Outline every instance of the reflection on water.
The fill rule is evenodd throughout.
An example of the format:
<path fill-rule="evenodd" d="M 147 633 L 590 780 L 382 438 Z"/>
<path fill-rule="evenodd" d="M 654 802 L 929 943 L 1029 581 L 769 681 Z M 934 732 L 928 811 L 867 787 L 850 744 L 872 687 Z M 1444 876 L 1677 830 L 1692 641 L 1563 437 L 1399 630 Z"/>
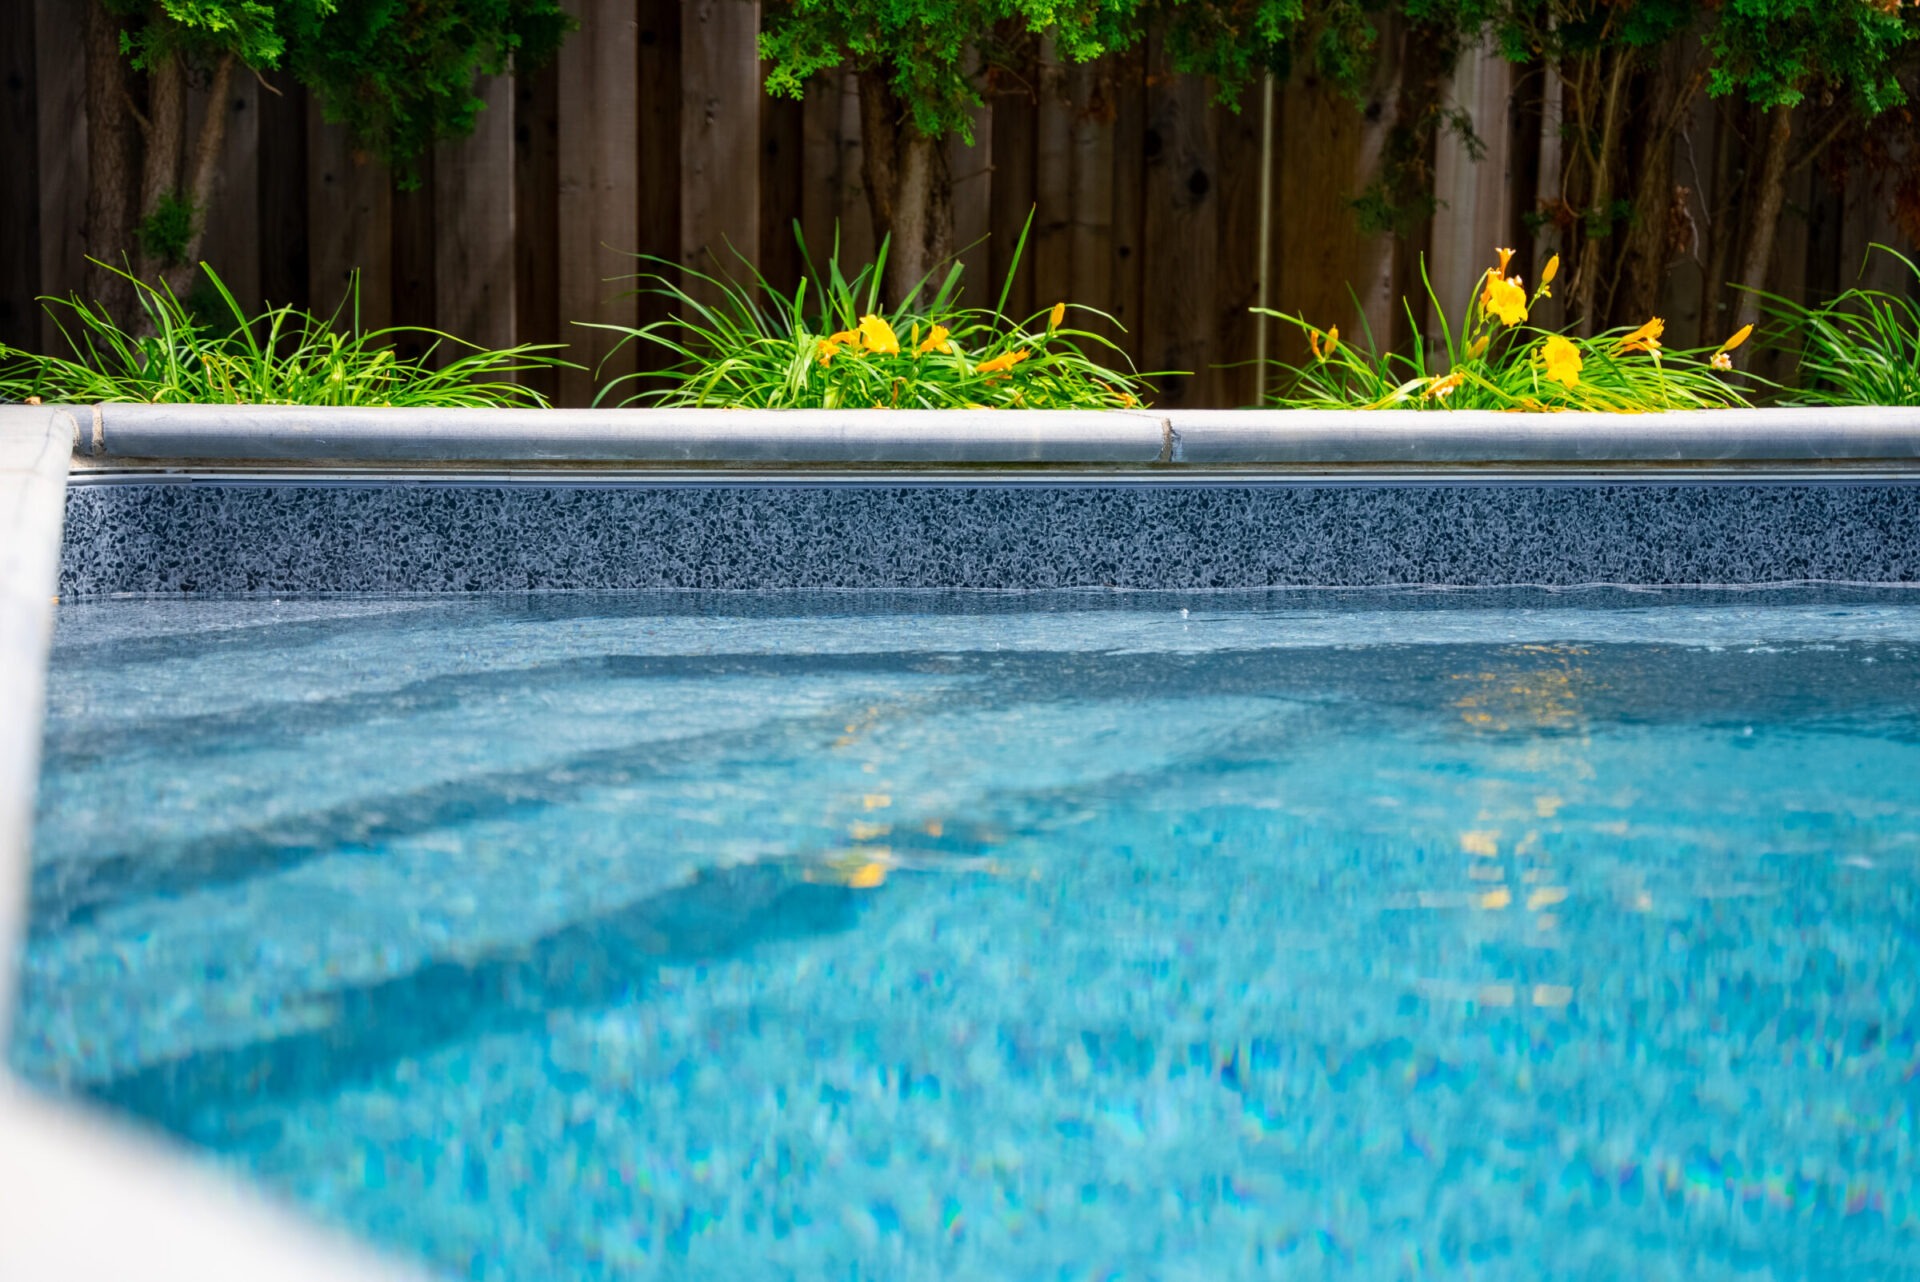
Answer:
<path fill-rule="evenodd" d="M 796 608 L 499 599 L 382 613 L 304 605 L 296 627 L 234 617 L 202 652 L 148 602 L 63 632 L 56 666 L 23 1008 L 11 1056 L 26 1074 L 162 1125 L 366 1235 L 460 1277 L 1894 1278 L 1920 1275 L 1919 1105 L 1920 610 L 1897 600 L 1663 598 L 1658 602 L 1402 598 L 1016 609 L 951 601 Z"/>

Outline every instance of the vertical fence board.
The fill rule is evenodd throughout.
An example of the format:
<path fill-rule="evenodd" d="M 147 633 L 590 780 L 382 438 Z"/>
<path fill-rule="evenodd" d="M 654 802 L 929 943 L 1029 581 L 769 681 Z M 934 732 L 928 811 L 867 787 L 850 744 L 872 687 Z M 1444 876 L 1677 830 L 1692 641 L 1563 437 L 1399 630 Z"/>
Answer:
<path fill-rule="evenodd" d="M 1048 308 L 1067 297 L 1071 282 L 1072 180 L 1074 109 L 1069 97 L 1066 69 L 1060 62 L 1050 40 L 1042 41 L 1037 78 L 1038 95 L 1034 171 L 1034 221 L 1029 246 L 1033 267 L 1033 310 Z"/>
<path fill-rule="evenodd" d="M 38 100 L 37 137 L 40 250 L 39 293 L 62 297 L 82 289 L 87 249 L 83 235 L 88 191 L 84 60 L 82 56 L 87 6 L 68 0 L 37 0 L 35 7 L 35 77 Z M 41 345 L 47 351 L 59 350 L 59 332 L 52 317 L 42 315 Z"/>
<path fill-rule="evenodd" d="M 1187 372 L 1183 375 L 1162 379 L 1159 402 L 1168 406 L 1204 405 L 1213 381 L 1206 368 L 1214 353 L 1215 289 L 1218 279 L 1218 221 L 1219 186 L 1207 84 L 1196 76 L 1167 76 L 1149 84 L 1147 108 L 1145 159 L 1146 220 L 1144 293 L 1147 307 L 1141 331 L 1146 364 L 1155 369 Z M 1160 61 L 1150 50 L 1150 68 Z"/>
<path fill-rule="evenodd" d="M 1436 140 L 1435 186 L 1443 201 L 1434 214 L 1430 249 L 1429 276 L 1446 315 L 1455 316 L 1484 270 L 1494 262 L 1494 247 L 1520 248 L 1508 237 L 1511 200 L 1507 187 L 1509 168 L 1508 106 L 1511 93 L 1511 66 L 1490 49 L 1476 49 L 1462 53 L 1451 91 L 1451 108 L 1464 113 L 1485 152 L 1476 159 L 1464 139 L 1452 129 L 1442 128 Z M 1511 268 L 1530 283 L 1536 279 L 1529 262 L 1518 262 Z"/>
<path fill-rule="evenodd" d="M 438 328 L 470 342 L 497 349 L 514 344 L 516 324 L 514 117 L 515 93 L 510 76 L 489 77 L 477 88 L 485 104 L 471 136 L 442 143 L 436 148 L 434 199 L 435 314 Z"/>
<path fill-rule="evenodd" d="M 972 111 L 973 142 L 970 147 L 957 136 L 948 143 L 948 163 L 954 186 L 955 245 L 963 268 L 962 285 L 964 303 L 970 306 L 989 306 L 997 295 L 997 281 L 993 280 L 990 243 L 992 170 L 992 107 L 990 99 Z"/>
<path fill-rule="evenodd" d="M 324 124 L 318 109 L 309 112 L 308 157 L 309 296 L 314 310 L 329 314 L 347 300 L 356 269 L 359 273 L 358 316 L 365 328 L 380 328 L 392 323 L 392 208 L 390 178 L 387 169 L 357 151 L 344 126 Z"/>
<path fill-rule="evenodd" d="M 308 94 L 288 75 L 273 78 L 273 89 L 259 94 L 259 150 L 256 216 L 259 238 L 259 288 L 264 303 L 309 307 L 308 188 Z"/>
<path fill-rule="evenodd" d="M 989 274 L 995 299 L 1015 265 L 1015 250 L 1036 200 L 1035 173 L 1038 105 L 1033 86 L 1036 82 L 1036 69 L 1029 65 L 1002 86 L 1002 91 L 993 98 L 990 209 Z M 1034 267 L 1030 250 L 1020 260 L 1006 301 L 1009 312 L 1017 316 L 1030 315 L 1034 308 Z"/>
<path fill-rule="evenodd" d="M 39 135 L 34 5 L 16 1 L 0 6 L 0 138 L 7 139 L 16 173 L 0 190 L 0 344 L 24 348 L 40 347 L 39 307 L 34 298 L 40 283 L 40 218 L 38 185 L 21 177 L 39 173 Z"/>
<path fill-rule="evenodd" d="M 840 152 L 839 129 L 841 91 L 838 77 L 820 76 L 808 81 L 802 105 L 802 166 L 803 178 L 800 219 L 809 257 L 820 267 L 831 241 L 838 202 Z"/>
<path fill-rule="evenodd" d="M 634 0 L 579 0 L 573 11 L 582 26 L 562 47 L 558 67 L 558 211 L 559 315 L 563 324 L 586 322 L 633 325 L 637 314 L 632 298 L 616 297 L 621 287 L 605 279 L 631 270 L 624 255 L 638 245 L 639 201 L 637 108 L 638 28 Z M 570 357 L 585 369 L 562 371 L 559 381 L 561 403 L 585 406 L 606 379 L 633 369 L 632 343 L 623 348 L 617 361 L 606 360 L 618 337 L 599 329 L 569 328 Z"/>
<path fill-rule="evenodd" d="M 630 248 L 657 261 L 645 262 L 622 255 L 615 270 L 627 276 L 648 270 L 672 276 L 681 250 L 681 182 L 683 9 L 680 0 L 639 0 L 637 164 L 640 181 L 638 240 Z M 656 369 L 672 360 L 658 345 L 636 343 L 619 353 L 618 368 Z M 673 307 L 658 294 L 643 293 L 632 301 L 634 323 L 643 326 L 666 319 Z M 614 288 L 638 287 L 639 281 L 620 281 Z"/>
<path fill-rule="evenodd" d="M 425 329 L 439 327 L 438 304 L 438 260 L 436 250 L 437 198 L 440 158 L 437 148 L 418 162 L 418 187 L 403 188 L 396 174 L 391 191 L 391 276 L 392 322 L 397 326 Z M 429 342 L 421 335 L 409 335 L 395 346 L 404 358 L 423 355 Z M 443 347 L 434 354 L 439 362 L 451 354 Z"/>
<path fill-rule="evenodd" d="M 1250 309 L 1257 304 L 1260 273 L 1259 177 L 1262 154 L 1261 128 L 1262 82 L 1255 79 L 1242 94 L 1238 113 L 1218 105 L 1211 110 L 1218 151 L 1218 252 L 1213 303 L 1215 341 L 1211 352 L 1205 404 L 1233 407 L 1253 404 L 1258 380 L 1256 334 L 1259 327 Z"/>
<path fill-rule="evenodd" d="M 790 296 L 802 273 L 799 249 L 792 224 L 802 216 L 803 197 L 804 107 L 802 101 L 762 94 L 759 130 L 760 177 L 759 254 L 758 268 L 772 287 Z"/>
<path fill-rule="evenodd" d="M 758 146 L 760 115 L 757 42 L 759 0 L 692 0 L 683 8 L 681 126 L 681 263 L 709 275 L 738 276 L 740 256 L 754 262 L 759 256 L 760 212 Z M 712 297 L 709 288 L 689 288 L 696 296 Z"/>
<path fill-rule="evenodd" d="M 879 231 L 875 226 L 865 187 L 861 138 L 858 78 L 850 69 L 841 77 L 838 126 L 839 161 L 835 191 L 835 218 L 839 232 L 842 264 L 851 271 L 874 259 L 878 249 Z"/>
<path fill-rule="evenodd" d="M 1139 368 L 1146 369 L 1141 341 L 1143 318 L 1145 202 L 1145 67 L 1143 54 L 1138 49 L 1115 58 L 1112 70 L 1115 107 L 1111 208 L 1112 242 L 1112 280 L 1110 312 L 1125 333 L 1120 342 Z"/>
<path fill-rule="evenodd" d="M 1069 200 L 1068 273 L 1063 296 L 1078 304 L 1111 313 L 1115 307 L 1114 227 L 1115 114 L 1112 101 L 1113 67 L 1107 63 L 1077 65 L 1068 71 L 1068 92 L 1071 121 Z M 1082 314 L 1072 324 L 1118 338 L 1111 325 Z"/>
<path fill-rule="evenodd" d="M 249 73 L 234 74 L 224 103 L 214 103 L 206 93 L 194 92 L 188 127 L 197 132 L 206 112 L 225 110 L 226 119 L 218 172 L 205 215 L 205 233 L 201 257 L 214 268 L 246 311 L 257 311 L 262 299 L 258 186 L 260 179 L 260 85 Z"/>
<path fill-rule="evenodd" d="M 516 74 L 513 137 L 515 332 L 517 342 L 562 343 L 573 338 L 560 332 L 558 280 L 558 76 L 551 65 L 537 72 Z M 550 400 L 558 396 L 558 371 L 532 370 L 521 375 L 520 382 Z"/>

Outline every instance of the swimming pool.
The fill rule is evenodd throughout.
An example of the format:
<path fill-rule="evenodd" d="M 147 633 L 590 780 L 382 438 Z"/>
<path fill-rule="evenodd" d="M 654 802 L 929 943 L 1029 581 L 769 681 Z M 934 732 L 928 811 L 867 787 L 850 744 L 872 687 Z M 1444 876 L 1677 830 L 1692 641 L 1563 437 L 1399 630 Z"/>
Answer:
<path fill-rule="evenodd" d="M 1919 1272 L 1920 602 L 1909 590 L 1905 591 L 622 595 L 86 602 L 60 608 L 14 1068 L 171 1130 L 327 1218 L 455 1278 L 1870 1278 Z"/>

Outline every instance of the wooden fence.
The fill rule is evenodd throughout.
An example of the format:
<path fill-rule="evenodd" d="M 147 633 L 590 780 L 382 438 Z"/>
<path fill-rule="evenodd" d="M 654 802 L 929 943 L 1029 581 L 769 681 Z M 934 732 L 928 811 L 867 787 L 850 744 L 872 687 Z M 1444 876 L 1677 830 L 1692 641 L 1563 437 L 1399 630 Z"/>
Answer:
<path fill-rule="evenodd" d="M 599 384 L 657 358 L 579 321 L 631 325 L 660 316 L 658 303 L 624 293 L 639 252 L 698 266 L 739 252 L 782 285 L 798 278 L 797 222 L 817 255 L 839 228 L 844 258 L 863 262 L 874 246 L 861 180 L 857 101 L 851 77 L 813 87 L 803 102 L 767 98 L 755 49 L 756 0 L 576 0 L 580 26 L 549 70 L 489 83 L 477 133 L 434 150 L 411 191 L 356 150 L 288 77 L 235 78 L 220 193 L 211 209 L 205 255 L 242 297 L 331 309 L 357 269 L 363 320 L 438 327 L 478 342 L 561 341 L 599 374 L 563 372 L 543 385 L 564 404 L 587 404 Z M 1042 54 L 1028 76 L 1006 78 L 976 114 L 974 145 L 951 148 L 959 238 L 974 299 L 992 301 L 1029 210 L 1035 222 L 1009 308 L 1025 314 L 1064 298 L 1110 312 L 1141 369 L 1197 371 L 1161 383 L 1162 402 L 1232 406 L 1256 399 L 1260 353 L 1292 355 L 1291 337 L 1248 313 L 1257 301 L 1352 326 L 1355 299 L 1380 334 L 1390 333 L 1410 256 L 1424 249 L 1443 298 L 1463 298 L 1496 244 L 1521 244 L 1559 142 L 1552 111 L 1515 112 L 1516 71 L 1490 55 L 1466 58 L 1451 92 L 1487 148 L 1477 161 L 1451 136 L 1436 146 L 1438 214 L 1411 240 L 1362 234 L 1350 202 L 1375 169 L 1396 84 L 1389 57 L 1370 104 L 1357 105 L 1309 81 L 1249 94 L 1238 113 L 1215 103 L 1206 83 L 1165 73 L 1154 47 L 1091 66 L 1059 66 Z M 0 192 L 0 342 L 50 342 L 33 297 L 80 287 L 87 180 L 80 2 L 13 0 L 0 6 L 0 136 L 7 180 Z M 1834 191 L 1810 167 L 1796 176 L 1770 284 L 1781 292 L 1823 294 L 1850 282 L 1870 240 L 1900 242 L 1868 177 Z M 1678 255 L 1667 283 L 1670 333 L 1697 330 L 1703 266 Z"/>

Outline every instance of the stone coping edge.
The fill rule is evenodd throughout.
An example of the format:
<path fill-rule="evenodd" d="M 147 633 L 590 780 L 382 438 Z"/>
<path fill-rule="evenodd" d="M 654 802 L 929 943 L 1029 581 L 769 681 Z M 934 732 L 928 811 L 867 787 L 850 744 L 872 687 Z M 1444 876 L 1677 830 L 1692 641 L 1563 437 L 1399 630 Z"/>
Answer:
<path fill-rule="evenodd" d="M 151 466 L 176 461 L 380 463 L 579 463 L 829 465 L 1094 465 L 1162 468 L 1241 466 L 1681 463 L 1790 461 L 1885 462 L 1920 460 L 1920 408 L 1886 407 L 1687 411 L 1643 415 L 1385 411 L 1061 411 L 392 409 L 118 404 L 73 408 L 75 454 L 91 463 L 134 459 Z"/>
<path fill-rule="evenodd" d="M 21 940 L 45 695 L 46 660 L 51 639 L 71 443 L 87 413 L 62 407 L 0 406 L 0 1209 L 0 1277 L 9 1282 L 122 1282 L 126 1279 L 232 1282 L 409 1279 L 418 1275 L 296 1215 L 163 1142 L 78 1104 L 43 1097 L 9 1076 L 4 1059 Z"/>

